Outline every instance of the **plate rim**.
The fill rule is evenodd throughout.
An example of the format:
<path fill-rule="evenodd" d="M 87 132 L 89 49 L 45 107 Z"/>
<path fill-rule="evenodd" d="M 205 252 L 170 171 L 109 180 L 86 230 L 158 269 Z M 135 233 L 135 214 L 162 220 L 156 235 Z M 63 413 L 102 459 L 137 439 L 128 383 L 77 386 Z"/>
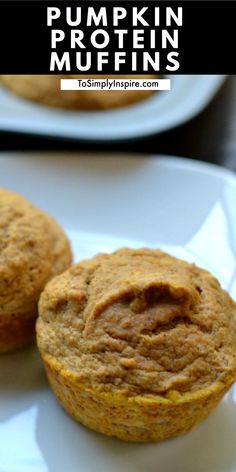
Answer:
<path fill-rule="evenodd" d="M 219 177 L 231 182 L 232 184 L 236 186 L 236 173 L 232 170 L 224 166 L 192 157 L 187 157 L 175 155 L 159 153 L 149 153 L 151 154 L 128 152 L 106 152 L 69 151 L 64 150 L 52 151 L 32 151 L 28 150 L 26 151 L 4 151 L 0 153 L 0 167 L 1 165 L 1 160 L 14 159 L 19 159 L 23 158 L 32 159 L 36 158 L 42 160 L 61 158 L 64 156 L 71 158 L 80 160 L 84 159 L 97 161 L 107 159 L 123 159 L 138 160 L 142 159 L 147 161 L 151 161 L 155 164 L 160 163 L 165 166 L 169 167 L 173 166 L 184 170 L 203 171 L 214 177 Z"/>
<path fill-rule="evenodd" d="M 156 129 L 155 124 L 144 130 L 140 134 L 140 124 L 137 130 L 129 130 L 128 134 L 124 135 L 119 132 L 114 134 L 107 137 L 103 134 L 102 136 L 91 134 L 93 135 L 89 135 L 84 130 L 80 130 L 79 135 L 75 136 L 74 133 L 70 134 L 67 130 L 63 130 L 62 135 L 60 130 L 42 130 L 34 128 L 35 124 L 33 122 L 33 128 L 25 129 L 25 124 L 23 120 L 19 120 L 18 117 L 14 122 L 14 116 L 10 115 L 7 120 L 2 116 L 0 114 L 0 130 L 11 133 L 28 134 L 37 137 L 39 136 L 47 138 L 77 142 L 79 141 L 87 143 L 92 141 L 93 143 L 97 142 L 100 143 L 131 142 L 135 140 L 141 140 L 151 136 L 158 135 L 171 130 L 188 122 L 201 113 L 209 104 L 223 85 L 228 77 L 228 75 L 217 74 L 213 75 L 195 75 L 188 74 L 184 75 L 178 75 L 178 78 L 186 77 L 201 80 L 205 77 L 210 83 L 210 84 L 203 100 L 198 100 L 194 107 L 190 107 L 187 111 L 185 110 L 181 117 L 176 117 L 172 118 L 172 122 L 167 126 L 160 126 Z M 119 111 L 125 112 L 126 108 L 119 108 L 121 109 L 108 110 L 108 112 Z M 25 102 L 33 106 L 42 106 L 33 102 L 27 101 Z M 25 100 L 21 97 L 10 94 L 10 98 L 15 97 L 20 100 Z M 57 111 L 57 109 L 50 108 L 50 111 Z M 58 110 L 64 113 L 68 112 L 65 110 Z M 100 120 L 99 112 L 96 120 Z M 142 102 L 138 102 L 138 105 L 142 106 Z M 5 93 L 10 93 L 7 89 Z M 127 111 L 132 108 L 127 107 Z M 43 107 L 39 109 L 43 112 Z M 117 125 L 117 130 L 120 128 Z"/>

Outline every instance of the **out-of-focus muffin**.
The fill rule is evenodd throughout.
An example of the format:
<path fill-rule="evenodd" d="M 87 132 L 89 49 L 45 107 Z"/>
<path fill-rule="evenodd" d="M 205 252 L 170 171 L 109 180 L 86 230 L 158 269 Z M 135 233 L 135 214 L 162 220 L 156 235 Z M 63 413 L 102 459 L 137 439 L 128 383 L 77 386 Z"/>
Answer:
<path fill-rule="evenodd" d="M 89 78 L 93 79 L 100 78 L 100 79 L 107 78 L 130 78 L 126 75 L 112 76 L 104 76 L 94 75 L 90 76 L 70 75 L 62 75 L 58 76 L 54 75 L 1 75 L 1 82 L 10 90 L 17 95 L 30 100 L 52 107 L 80 110 L 97 110 L 124 107 L 148 98 L 154 92 L 148 89 L 146 90 L 100 90 L 86 90 L 64 91 L 60 91 L 60 79 L 67 78 L 79 79 L 80 78 L 84 79 Z M 147 80 L 157 78 L 153 75 L 148 75 L 142 76 L 133 74 L 132 79 L 142 78 Z"/>
<path fill-rule="evenodd" d="M 236 378 L 236 305 L 214 277 L 206 271 L 156 250 L 143 249 L 139 250 L 121 249 L 112 254 L 103 254 L 77 264 L 50 282 L 40 297 L 39 316 L 36 327 L 38 345 L 52 389 L 68 413 L 85 425 L 96 431 L 130 441 L 154 441 L 185 433 L 212 411 Z"/>
<path fill-rule="evenodd" d="M 68 268 L 71 262 L 71 253 L 68 240 L 59 225 L 47 214 L 37 209 L 21 196 L 0 188 L 0 352 L 5 352 L 33 341 L 35 330 L 35 319 L 37 315 L 37 307 L 39 296 L 45 285 L 51 278 Z"/>

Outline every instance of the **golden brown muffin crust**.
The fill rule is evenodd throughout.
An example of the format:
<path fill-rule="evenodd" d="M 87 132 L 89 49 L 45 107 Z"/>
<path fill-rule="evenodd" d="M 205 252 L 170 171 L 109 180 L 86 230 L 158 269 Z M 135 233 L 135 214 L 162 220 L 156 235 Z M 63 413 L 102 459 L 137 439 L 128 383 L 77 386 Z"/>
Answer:
<path fill-rule="evenodd" d="M 108 392 L 119 391 L 126 395 L 157 395 L 167 396 L 171 392 L 194 392 L 219 381 L 226 382 L 236 376 L 236 311 L 235 304 L 228 294 L 222 290 L 217 280 L 206 271 L 156 250 L 142 249 L 138 250 L 122 249 L 110 255 L 99 255 L 88 261 L 82 261 L 48 284 L 40 299 L 39 311 L 41 316 L 37 323 L 38 341 L 41 352 L 49 359 L 55 360 L 61 369 L 71 373 L 76 382 L 98 391 Z"/>
<path fill-rule="evenodd" d="M 37 209 L 22 197 L 13 193 L 0 188 L 0 350 L 7 350 L 8 346 L 21 345 L 24 337 L 29 339 L 34 331 L 32 319 L 36 317 L 39 296 L 45 285 L 52 277 L 69 267 L 71 260 L 71 254 L 68 241 L 62 230 L 51 217 Z M 14 340 L 14 331 L 16 336 Z"/>

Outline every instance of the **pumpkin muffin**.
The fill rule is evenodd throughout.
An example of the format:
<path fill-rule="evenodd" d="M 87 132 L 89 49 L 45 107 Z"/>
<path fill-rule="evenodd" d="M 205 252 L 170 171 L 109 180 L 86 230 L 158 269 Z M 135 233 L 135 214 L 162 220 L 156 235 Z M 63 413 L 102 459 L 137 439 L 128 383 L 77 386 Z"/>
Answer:
<path fill-rule="evenodd" d="M 68 240 L 60 227 L 51 217 L 32 206 L 29 202 L 19 195 L 0 188 L 0 352 L 5 352 L 33 341 L 35 330 L 35 319 L 37 315 L 37 306 L 40 294 L 48 281 L 54 276 L 68 268 L 71 262 L 71 254 Z"/>
<path fill-rule="evenodd" d="M 40 298 L 37 325 L 37 342 L 52 389 L 67 412 L 80 422 L 96 431 L 128 441 L 155 441 L 179 435 L 186 432 L 213 410 L 236 378 L 236 305 L 214 277 L 206 271 L 158 250 L 142 249 L 138 250 L 121 249 L 111 254 L 101 254 L 90 260 L 83 261 L 52 280 L 46 287 Z"/>
<path fill-rule="evenodd" d="M 1 82 L 14 93 L 24 98 L 52 107 L 56 107 L 77 110 L 101 110 L 127 106 L 145 99 L 152 95 L 153 91 L 149 90 L 108 90 L 86 90 L 64 91 L 60 91 L 60 79 L 64 79 L 68 78 L 77 79 L 81 78 L 84 79 L 89 78 L 94 79 L 98 78 L 102 79 L 107 78 L 130 78 L 125 75 L 113 76 L 91 75 L 93 76 L 70 75 L 62 75 L 58 76 L 54 75 L 1 75 Z M 146 76 L 133 75 L 131 78 L 149 79 L 154 79 L 158 77 L 154 75 L 144 75 Z"/>

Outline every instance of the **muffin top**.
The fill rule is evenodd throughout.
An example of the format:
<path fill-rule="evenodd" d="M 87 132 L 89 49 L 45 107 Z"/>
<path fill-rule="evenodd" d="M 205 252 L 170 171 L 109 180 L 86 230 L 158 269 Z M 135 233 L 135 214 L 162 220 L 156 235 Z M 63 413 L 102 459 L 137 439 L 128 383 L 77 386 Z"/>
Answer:
<path fill-rule="evenodd" d="M 37 323 L 38 344 L 42 355 L 86 386 L 108 392 L 119 391 L 127 395 L 152 394 L 166 395 L 169 391 L 194 392 L 217 381 L 236 377 L 236 305 L 211 274 L 193 264 L 186 263 L 158 250 L 143 249 L 135 250 L 123 248 L 111 254 L 101 254 L 90 260 L 82 261 L 51 281 L 46 287 L 40 298 L 39 309 L 40 316 Z"/>
<path fill-rule="evenodd" d="M 46 105 L 54 107 L 73 109 L 90 109 L 92 110 L 126 106 L 145 98 L 154 92 L 149 89 L 135 90 L 102 90 L 96 89 L 60 91 L 60 79 L 104 79 L 109 78 L 126 79 L 133 78 L 131 79 L 143 78 L 147 80 L 158 78 L 154 75 L 134 75 L 130 77 L 126 75 L 111 75 L 107 76 L 101 75 L 92 75 L 88 76 L 84 75 L 14 75 L 2 75 L 0 78 L 3 84 L 15 93 L 28 99 L 34 100 Z"/>
<path fill-rule="evenodd" d="M 71 254 L 69 244 L 66 237 L 61 229 L 55 221 L 46 214 L 37 209 L 21 196 L 0 188 L 0 315 L 21 314 L 34 313 L 37 309 L 37 304 L 40 293 L 50 278 L 68 268 L 71 261 Z"/>

